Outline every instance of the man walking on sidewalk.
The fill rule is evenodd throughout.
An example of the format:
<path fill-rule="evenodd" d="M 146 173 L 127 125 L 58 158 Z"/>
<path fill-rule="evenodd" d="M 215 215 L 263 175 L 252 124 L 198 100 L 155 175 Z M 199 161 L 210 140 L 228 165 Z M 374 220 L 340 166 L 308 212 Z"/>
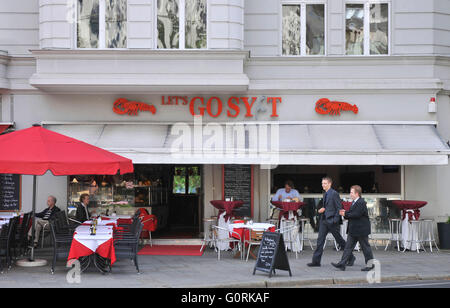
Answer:
<path fill-rule="evenodd" d="M 348 236 L 345 248 L 341 261 L 338 263 L 330 263 L 335 267 L 345 272 L 345 267 L 350 257 L 351 253 L 354 249 L 357 243 L 359 242 L 364 255 L 366 264 L 367 264 L 369 260 L 373 259 L 373 254 L 368 239 L 371 232 L 370 220 L 369 219 L 368 212 L 365 200 L 361 196 L 362 190 L 360 186 L 356 185 L 351 187 L 350 196 L 353 201 L 349 211 L 341 210 L 339 214 L 348 220 L 348 231 L 347 229 Z M 374 268 L 365 266 L 361 271 L 369 271 Z"/>
<path fill-rule="evenodd" d="M 322 179 L 322 188 L 324 189 L 325 193 L 323 197 L 323 207 L 318 211 L 321 215 L 319 225 L 319 231 L 316 250 L 313 255 L 312 262 L 307 264 L 310 267 L 319 267 L 321 264 L 321 259 L 323 252 L 324 246 L 328 233 L 331 233 L 342 250 L 347 245 L 340 233 L 340 225 L 342 222 L 341 217 L 339 212 L 342 208 L 340 196 L 335 190 L 331 188 L 332 184 L 332 180 L 329 176 Z M 351 251 L 347 265 L 352 266 L 355 260 L 355 258 Z"/>

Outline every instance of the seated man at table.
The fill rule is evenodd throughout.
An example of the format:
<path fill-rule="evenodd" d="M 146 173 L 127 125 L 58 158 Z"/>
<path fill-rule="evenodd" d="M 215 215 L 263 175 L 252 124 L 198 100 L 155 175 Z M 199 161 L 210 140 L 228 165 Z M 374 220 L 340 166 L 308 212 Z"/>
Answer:
<path fill-rule="evenodd" d="M 41 212 L 35 214 L 36 219 L 35 222 L 35 229 L 34 246 L 37 247 L 37 244 L 39 240 L 39 236 L 43 228 L 44 228 L 48 229 L 49 227 L 48 221 L 53 217 L 55 213 L 59 212 L 60 210 L 56 205 L 57 198 L 51 195 L 49 195 L 47 201 L 47 208 Z M 28 234 L 30 240 L 31 239 L 32 233 L 32 228 L 31 227 Z"/>
<path fill-rule="evenodd" d="M 80 197 L 80 203 L 77 207 L 76 213 L 76 217 L 75 218 L 77 222 L 82 223 L 88 220 L 90 220 L 91 214 L 89 213 L 88 206 L 90 201 L 90 197 L 89 194 L 82 194 Z M 96 212 L 94 210 L 92 213 Z"/>
<path fill-rule="evenodd" d="M 285 187 L 277 190 L 276 194 L 272 197 L 272 201 L 283 201 L 287 200 L 295 202 L 297 202 L 301 201 L 301 197 L 298 191 L 295 189 L 292 181 L 289 180 L 285 182 Z"/>

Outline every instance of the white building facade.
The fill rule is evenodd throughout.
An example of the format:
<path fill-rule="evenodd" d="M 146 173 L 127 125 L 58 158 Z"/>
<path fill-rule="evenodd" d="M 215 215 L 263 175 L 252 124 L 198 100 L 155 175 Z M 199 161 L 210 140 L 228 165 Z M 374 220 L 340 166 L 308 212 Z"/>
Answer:
<path fill-rule="evenodd" d="M 392 199 L 425 200 L 429 204 L 421 210 L 422 215 L 442 222 L 450 213 L 450 204 L 446 197 L 450 181 L 450 167 L 448 163 L 450 132 L 450 2 L 445 0 L 127 0 L 9 0 L 0 2 L 0 123 L 22 130 L 36 123 L 131 158 L 139 169 L 170 174 L 163 182 L 171 196 L 164 206 L 169 207 L 167 225 L 171 225 L 171 204 L 178 204 L 193 194 L 199 197 L 193 203 L 193 218 L 183 222 L 197 226 L 200 232 L 202 218 L 218 214 L 208 201 L 224 198 L 224 164 L 252 165 L 252 192 L 251 217 L 262 222 L 271 214 L 269 200 L 271 194 L 287 180 L 293 180 L 302 195 L 317 207 L 321 192 L 316 186 L 324 174 L 335 178 L 335 189 L 342 189 L 342 197 L 347 197 L 349 184 L 361 184 L 381 234 L 386 230 L 386 220 L 392 216 L 385 202 Z M 258 151 L 257 155 L 210 157 L 203 155 L 173 156 L 170 151 L 177 139 L 170 134 L 177 122 L 192 128 L 195 115 L 200 115 L 203 126 L 214 123 L 222 129 L 228 124 L 240 124 L 247 131 L 243 143 L 244 150 L 249 151 L 249 127 L 276 125 L 278 160 L 269 163 L 277 166 L 268 167 Z M 38 208 L 44 209 L 47 194 L 55 195 L 61 208 L 71 202 L 73 177 L 58 177 L 48 174 L 39 179 Z M 175 191 L 175 176 L 185 176 L 191 166 L 197 166 L 201 182 L 195 194 L 185 188 L 186 195 Z M 22 211 L 31 210 L 31 177 L 22 176 Z M 155 108 L 154 112 L 142 109 L 133 114 L 125 104 L 113 106 L 121 98 L 126 102 L 144 103 Z M 145 186 L 146 179 L 135 178 L 135 186 Z M 175 226 L 181 220 L 173 217 Z"/>

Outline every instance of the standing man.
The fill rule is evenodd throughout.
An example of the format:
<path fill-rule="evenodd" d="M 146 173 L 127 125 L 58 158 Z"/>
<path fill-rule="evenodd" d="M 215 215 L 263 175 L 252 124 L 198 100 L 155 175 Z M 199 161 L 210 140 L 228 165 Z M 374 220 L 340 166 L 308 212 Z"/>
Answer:
<path fill-rule="evenodd" d="M 54 215 L 56 213 L 60 211 L 60 209 L 56 206 L 56 202 L 57 200 L 55 196 L 49 195 L 47 201 L 47 208 L 41 212 L 35 214 L 36 219 L 35 224 L 35 228 L 34 247 L 37 248 L 37 244 L 39 240 L 39 236 L 43 228 L 47 229 L 49 227 L 48 222 Z M 33 237 L 32 236 L 32 229 L 31 227 L 28 233 L 29 238 Z"/>
<path fill-rule="evenodd" d="M 332 180 L 329 176 L 322 179 L 322 187 L 325 192 L 323 199 L 323 207 L 317 211 L 321 214 L 319 225 L 319 231 L 316 250 L 313 255 L 312 262 L 307 264 L 310 267 L 320 267 L 323 250 L 327 235 L 331 233 L 340 247 L 344 248 L 346 244 L 340 233 L 340 226 L 341 220 L 340 211 L 342 207 L 340 196 L 335 190 L 331 188 L 332 184 Z M 355 258 L 351 251 L 347 265 L 352 266 L 355 260 Z"/>
<path fill-rule="evenodd" d="M 330 263 L 335 267 L 345 272 L 345 267 L 357 243 L 359 242 L 364 255 L 366 264 L 367 264 L 369 260 L 373 259 L 373 254 L 368 239 L 371 232 L 370 220 L 369 219 L 368 212 L 365 200 L 361 198 L 361 194 L 362 190 L 360 186 L 356 185 L 351 187 L 350 196 L 353 201 L 349 211 L 341 210 L 339 214 L 348 220 L 348 231 L 347 229 L 348 236 L 345 248 L 341 261 L 338 263 Z M 372 267 L 364 267 L 362 271 L 371 271 L 374 267 L 372 264 Z"/>

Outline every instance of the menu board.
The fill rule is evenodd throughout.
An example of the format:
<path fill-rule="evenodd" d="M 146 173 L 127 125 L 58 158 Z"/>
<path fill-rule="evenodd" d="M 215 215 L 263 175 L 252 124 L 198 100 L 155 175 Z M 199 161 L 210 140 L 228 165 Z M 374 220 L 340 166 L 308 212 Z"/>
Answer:
<path fill-rule="evenodd" d="M 21 207 L 21 175 L 15 174 L 0 174 L 0 211 L 20 211 Z"/>
<path fill-rule="evenodd" d="M 252 217 L 253 189 L 253 165 L 223 165 L 223 194 L 224 200 L 232 197 L 234 201 L 243 201 L 244 203 L 241 207 L 234 210 L 235 216 L 242 217 Z"/>
<path fill-rule="evenodd" d="M 269 277 L 271 277 L 273 272 L 274 274 L 276 269 L 289 271 L 289 275 L 292 276 L 285 248 L 282 234 L 275 232 L 264 232 L 253 273 L 253 276 L 257 270 L 269 273 Z"/>

